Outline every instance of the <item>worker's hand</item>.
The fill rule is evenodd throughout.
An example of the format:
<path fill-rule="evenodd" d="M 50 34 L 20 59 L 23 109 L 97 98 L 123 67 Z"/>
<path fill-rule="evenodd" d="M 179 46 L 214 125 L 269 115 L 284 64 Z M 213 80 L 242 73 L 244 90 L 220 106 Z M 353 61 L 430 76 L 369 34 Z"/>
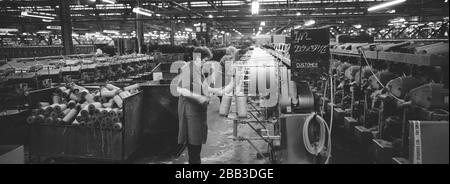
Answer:
<path fill-rule="evenodd" d="M 208 105 L 210 101 L 209 97 L 204 96 L 200 96 L 198 99 L 199 104 L 203 106 L 207 106 Z"/>
<path fill-rule="evenodd" d="M 224 94 L 224 90 L 222 87 L 220 90 L 219 89 L 215 95 L 219 96 L 223 96 Z"/>

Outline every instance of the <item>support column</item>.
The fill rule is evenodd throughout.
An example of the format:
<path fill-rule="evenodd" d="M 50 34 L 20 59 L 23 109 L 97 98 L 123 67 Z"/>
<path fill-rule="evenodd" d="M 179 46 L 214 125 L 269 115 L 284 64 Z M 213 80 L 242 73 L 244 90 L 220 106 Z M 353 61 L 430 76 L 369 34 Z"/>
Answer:
<path fill-rule="evenodd" d="M 158 35 L 157 40 L 155 45 L 159 45 L 161 40 L 160 36 L 161 34 L 159 30 L 157 33 Z"/>
<path fill-rule="evenodd" d="M 138 49 L 138 53 L 142 53 L 142 47 L 144 43 L 144 28 L 142 19 L 143 15 L 137 14 L 136 15 L 136 34 Z"/>
<path fill-rule="evenodd" d="M 174 31 L 175 27 L 173 22 L 171 19 L 170 24 L 170 29 L 171 27 L 170 34 L 170 43 L 172 46 L 175 45 L 175 41 L 174 43 L 175 39 L 174 37 L 175 35 L 175 29 Z"/>
<path fill-rule="evenodd" d="M 71 20 L 70 11 L 69 1 L 63 0 L 58 2 L 60 2 L 59 17 L 60 15 L 60 23 L 62 35 L 63 53 L 63 55 L 68 55 L 73 54 L 73 50 L 74 50 L 73 46 L 72 37 L 72 24 Z"/>
<path fill-rule="evenodd" d="M 192 37 L 192 32 L 188 32 L 188 45 L 191 45 L 192 44 L 192 39 L 194 38 Z M 195 28 L 194 28 L 195 29 Z M 195 30 L 194 30 L 195 31 Z"/>
<path fill-rule="evenodd" d="M 212 34 L 211 28 L 213 23 L 211 22 L 207 22 L 206 25 L 207 26 L 206 29 L 205 44 L 207 46 L 209 46 L 211 44 Z"/>

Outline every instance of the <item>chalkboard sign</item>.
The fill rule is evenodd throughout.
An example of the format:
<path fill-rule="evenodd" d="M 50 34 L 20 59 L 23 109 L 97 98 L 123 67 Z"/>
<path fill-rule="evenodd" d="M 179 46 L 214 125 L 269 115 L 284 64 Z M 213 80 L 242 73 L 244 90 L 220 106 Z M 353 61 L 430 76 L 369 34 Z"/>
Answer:
<path fill-rule="evenodd" d="M 291 31 L 291 37 L 290 41 L 291 45 L 289 50 L 291 62 L 291 79 L 297 82 L 302 81 L 307 81 L 311 82 L 319 80 L 322 75 L 328 73 L 329 67 L 329 31 L 326 27 L 325 29 L 297 29 Z"/>

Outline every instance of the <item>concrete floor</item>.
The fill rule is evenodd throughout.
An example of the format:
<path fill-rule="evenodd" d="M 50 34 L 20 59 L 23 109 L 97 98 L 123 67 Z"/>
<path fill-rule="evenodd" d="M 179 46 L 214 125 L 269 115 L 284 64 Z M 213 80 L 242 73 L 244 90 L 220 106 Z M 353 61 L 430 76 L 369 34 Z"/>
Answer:
<path fill-rule="evenodd" d="M 207 143 L 203 145 L 201 155 L 203 165 L 204 164 L 262 164 L 266 163 L 266 160 L 261 158 L 257 158 L 257 151 L 247 142 L 231 140 L 232 137 L 233 125 L 232 121 L 224 117 L 220 116 L 218 112 L 219 108 L 219 99 L 215 96 L 212 100 L 208 110 L 208 136 Z M 180 157 L 171 159 L 154 157 L 145 157 L 145 156 L 131 160 L 131 163 L 135 163 L 139 164 L 143 163 L 148 164 L 188 164 L 188 157 L 187 150 L 186 148 Z M 256 136 L 256 133 L 251 128 L 246 125 L 239 125 L 239 136 Z M 254 141 L 255 145 L 262 151 L 267 150 L 267 144 L 263 140 L 259 141 Z"/>

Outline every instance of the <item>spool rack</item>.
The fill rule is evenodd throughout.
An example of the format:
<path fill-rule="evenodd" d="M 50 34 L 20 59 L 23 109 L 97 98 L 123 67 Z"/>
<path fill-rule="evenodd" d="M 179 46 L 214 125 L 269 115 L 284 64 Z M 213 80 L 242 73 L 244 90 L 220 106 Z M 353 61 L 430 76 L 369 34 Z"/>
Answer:
<path fill-rule="evenodd" d="M 233 117 L 229 117 L 233 122 L 233 135 L 232 139 L 236 141 L 245 141 L 249 143 L 251 147 L 257 151 L 259 156 L 265 159 L 269 163 L 277 163 L 276 152 L 276 147 L 280 145 L 281 138 L 279 128 L 280 117 L 274 117 L 270 119 L 267 114 L 269 108 L 264 108 L 260 107 L 257 103 L 249 99 L 251 97 L 264 98 L 257 94 L 248 94 L 248 88 L 244 87 L 241 89 L 245 92 L 242 93 L 248 98 L 247 102 L 247 118 L 240 118 L 237 116 Z M 239 125 L 246 125 L 252 129 L 256 136 L 252 137 L 247 137 L 239 136 L 238 133 Z M 266 153 L 259 149 L 254 143 L 254 141 L 261 141 L 261 140 L 267 143 L 268 148 Z M 259 66 L 248 64 L 242 65 L 234 65 L 240 69 L 254 67 L 268 67 L 268 66 Z M 276 73 L 279 73 L 279 65 L 269 66 L 271 67 L 276 67 Z M 279 111 L 275 114 L 280 114 L 280 108 L 278 104 L 275 108 Z M 269 131 L 269 126 L 273 126 L 273 131 Z M 256 128 L 256 125 L 260 125 L 261 129 Z M 238 93 L 241 91 L 237 92 L 235 90 L 234 94 Z M 270 135 L 270 132 L 273 132 L 273 135 Z M 279 93 L 279 88 L 276 92 Z M 280 76 L 276 74 L 277 78 Z M 230 113 L 234 114 L 233 112 Z"/>
<path fill-rule="evenodd" d="M 232 139 L 236 141 L 247 141 L 252 147 L 252 148 L 256 150 L 260 156 L 264 158 L 267 162 L 272 163 L 276 163 L 275 152 L 275 148 L 276 142 L 280 142 L 280 135 L 277 135 L 276 131 L 273 133 L 276 135 L 269 135 L 268 125 L 275 126 L 278 121 L 277 119 L 273 120 L 269 120 L 262 111 L 258 108 L 254 102 L 248 101 L 247 103 L 247 107 L 252 109 L 247 111 L 248 118 L 240 118 L 236 117 L 234 118 L 230 118 L 233 122 L 233 135 Z M 256 133 L 257 137 L 244 137 L 238 135 L 238 125 L 242 124 L 247 125 Z M 259 141 L 261 140 L 265 141 L 268 145 L 268 160 L 264 153 L 257 147 L 255 145 L 252 141 Z M 260 125 L 263 129 L 258 130 L 254 125 Z M 265 130 L 266 134 L 263 134 L 261 130 Z"/>
<path fill-rule="evenodd" d="M 143 93 L 139 92 L 124 99 L 123 116 L 124 121 L 122 130 L 112 130 L 75 127 L 71 125 L 63 125 L 59 126 L 53 125 L 32 125 L 28 126 L 29 142 L 29 157 L 30 161 L 34 157 L 41 161 L 41 157 L 52 158 L 77 159 L 85 159 L 101 161 L 107 161 L 122 162 L 128 159 L 137 149 L 141 143 L 142 130 L 141 125 L 141 112 L 143 104 Z M 29 103 L 33 109 L 39 102 L 49 98 L 56 88 L 50 88 L 33 91 L 29 93 Z"/>

